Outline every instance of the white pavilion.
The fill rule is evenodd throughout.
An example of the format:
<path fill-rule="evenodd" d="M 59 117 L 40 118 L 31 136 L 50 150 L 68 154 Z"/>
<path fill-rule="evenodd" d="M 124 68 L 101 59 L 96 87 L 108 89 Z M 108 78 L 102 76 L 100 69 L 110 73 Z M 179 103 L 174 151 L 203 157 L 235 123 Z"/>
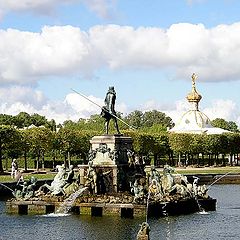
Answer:
<path fill-rule="evenodd" d="M 190 109 L 185 113 L 183 115 L 173 128 L 169 130 L 169 132 L 178 133 L 183 133 L 204 134 L 221 134 L 229 131 L 220 128 L 216 128 L 211 125 L 211 121 L 210 120 L 204 113 L 200 111 L 198 107 L 199 103 L 202 98 L 202 96 L 197 92 L 196 87 L 196 81 L 197 77 L 195 73 L 193 73 L 192 78 L 192 91 L 187 95 L 187 99 L 190 104 Z"/>

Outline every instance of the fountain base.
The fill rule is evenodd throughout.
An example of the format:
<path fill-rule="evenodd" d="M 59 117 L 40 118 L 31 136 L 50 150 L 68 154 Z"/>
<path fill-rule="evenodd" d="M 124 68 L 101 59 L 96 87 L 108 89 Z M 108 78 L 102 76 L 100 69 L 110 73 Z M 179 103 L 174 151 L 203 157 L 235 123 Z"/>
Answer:
<path fill-rule="evenodd" d="M 175 202 L 158 203 L 160 202 L 149 204 L 148 211 L 148 215 L 152 217 L 158 217 L 169 216 L 180 215 L 189 214 L 201 211 L 216 211 L 216 199 L 211 198 L 205 199 L 198 199 L 198 203 L 195 199 L 191 198 L 190 199 L 174 201 Z"/>
<path fill-rule="evenodd" d="M 98 196 L 86 196 L 81 198 L 81 201 L 76 201 L 72 206 L 68 208 L 70 213 L 84 215 L 99 216 L 116 215 L 121 217 L 132 218 L 138 216 L 146 216 L 146 211 L 149 217 L 160 217 L 177 215 L 188 214 L 200 211 L 199 206 L 200 204 L 202 210 L 209 211 L 216 211 L 216 199 L 208 198 L 210 199 L 198 199 L 199 205 L 198 204 L 195 199 L 177 200 L 179 201 L 162 203 L 163 202 L 150 203 L 147 210 L 146 204 L 138 204 L 131 202 L 130 195 L 128 199 L 122 200 L 120 195 L 118 196 Z M 62 197 L 53 197 L 48 199 L 42 200 L 34 200 L 34 199 L 26 201 L 22 200 L 23 201 L 11 200 L 6 202 L 7 210 L 8 213 L 21 214 L 39 214 L 60 213 L 59 211 L 62 207 L 63 201 Z M 110 199 L 118 199 L 118 202 L 114 201 L 109 201 L 105 202 L 107 198 Z"/>

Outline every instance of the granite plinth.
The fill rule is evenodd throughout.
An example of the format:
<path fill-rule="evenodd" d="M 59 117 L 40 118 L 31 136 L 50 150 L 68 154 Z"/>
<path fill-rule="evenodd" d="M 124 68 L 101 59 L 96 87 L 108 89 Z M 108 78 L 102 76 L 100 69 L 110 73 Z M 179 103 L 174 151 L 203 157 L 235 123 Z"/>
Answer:
<path fill-rule="evenodd" d="M 132 150 L 132 145 L 133 141 L 131 137 L 129 137 L 121 135 L 102 135 L 100 136 L 95 136 L 90 140 L 91 146 L 91 150 L 96 152 L 95 158 L 93 160 L 93 164 L 96 165 L 111 165 L 128 164 L 128 159 L 127 152 L 128 150 Z"/>

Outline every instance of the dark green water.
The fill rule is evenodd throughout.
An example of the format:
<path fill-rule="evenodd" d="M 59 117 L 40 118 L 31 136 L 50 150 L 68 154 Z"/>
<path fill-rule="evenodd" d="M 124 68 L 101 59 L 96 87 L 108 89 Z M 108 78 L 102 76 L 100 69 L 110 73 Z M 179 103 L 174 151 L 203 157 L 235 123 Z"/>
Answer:
<path fill-rule="evenodd" d="M 9 215 L 5 213 L 5 202 L 0 202 L 0 240 L 7 240 L 21 239 L 26 240 L 53 240 L 57 239 L 70 240 L 80 239 L 91 240 L 127 240 L 136 239 L 136 235 L 139 229 L 139 224 L 144 221 L 144 218 L 126 219 L 122 219 L 118 217 L 95 217 L 71 215 L 59 217 L 49 216 L 33 216 L 29 215 L 25 216 Z M 194 214 L 175 217 L 167 217 L 159 219 L 149 219 L 151 230 L 150 234 L 151 240 L 157 239 L 162 240 L 204 240 L 211 239 L 215 240 L 240 239 L 240 185 L 214 185 L 210 191 L 210 195 L 218 200 L 217 211 L 204 214 Z"/>

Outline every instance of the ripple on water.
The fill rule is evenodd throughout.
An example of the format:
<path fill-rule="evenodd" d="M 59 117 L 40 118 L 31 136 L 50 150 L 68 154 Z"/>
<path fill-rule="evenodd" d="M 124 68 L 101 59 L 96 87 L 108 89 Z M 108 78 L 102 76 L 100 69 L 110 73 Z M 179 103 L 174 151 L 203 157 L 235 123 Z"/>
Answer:
<path fill-rule="evenodd" d="M 64 217 L 72 215 L 68 213 L 51 213 L 49 214 L 40 215 L 38 216 L 47 217 Z"/>
<path fill-rule="evenodd" d="M 123 219 L 119 217 L 97 217 L 62 214 L 50 214 L 39 216 L 27 215 L 23 216 L 15 215 L 9 215 L 5 213 L 5 209 L 4 202 L 0 202 L 0 239 L 19 240 L 19 239 L 30 240 L 40 240 L 44 239 L 51 240 L 61 239 L 68 240 L 103 240 L 130 240 L 135 239 L 141 223 L 145 220 L 145 218 Z M 150 239 L 181 240 L 210 240 L 215 239 L 220 240 L 239 239 L 240 201 L 240 185 L 215 185 L 211 187 L 209 195 L 217 199 L 217 211 L 209 212 L 202 212 L 198 213 L 173 217 L 168 217 L 157 219 L 147 219 L 151 229 L 150 234 Z"/>

